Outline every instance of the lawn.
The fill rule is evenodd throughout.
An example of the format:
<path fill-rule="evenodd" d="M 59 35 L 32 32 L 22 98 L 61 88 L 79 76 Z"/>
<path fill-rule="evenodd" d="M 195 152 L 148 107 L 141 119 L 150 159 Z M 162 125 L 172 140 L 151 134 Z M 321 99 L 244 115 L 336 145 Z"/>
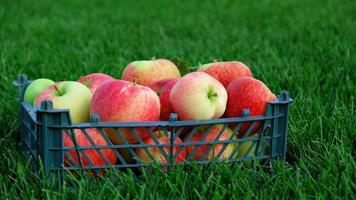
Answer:
<path fill-rule="evenodd" d="M 355 160 L 356 116 L 355 110 L 356 76 L 355 48 L 356 44 L 356 2 L 351 0 L 330 1 L 316 0 L 288 0 L 234 1 L 223 0 L 211 1 L 145 1 L 134 3 L 126 1 L 44 0 L 0 0 L 0 178 L 0 199 L 26 199 L 35 198 L 62 199 L 66 198 L 91 199 L 105 198 L 168 199 L 188 198 L 195 199 L 282 198 L 352 199 L 356 191 L 356 164 Z M 94 72 L 103 72 L 119 78 L 124 67 L 133 60 L 149 59 L 162 57 L 182 60 L 193 67 L 214 60 L 239 60 L 247 64 L 257 78 L 263 81 L 277 94 L 287 89 L 295 101 L 291 106 L 288 145 L 288 162 L 274 162 L 269 171 L 214 166 L 203 171 L 197 166 L 186 172 L 179 170 L 142 177 L 139 181 L 127 173 L 115 173 L 101 179 L 72 179 L 59 189 L 41 175 L 37 176 L 32 173 L 30 166 L 22 157 L 17 148 L 19 133 L 17 90 L 11 83 L 19 73 L 25 73 L 32 79 L 46 77 L 55 80 L 77 80 L 80 76 Z"/>

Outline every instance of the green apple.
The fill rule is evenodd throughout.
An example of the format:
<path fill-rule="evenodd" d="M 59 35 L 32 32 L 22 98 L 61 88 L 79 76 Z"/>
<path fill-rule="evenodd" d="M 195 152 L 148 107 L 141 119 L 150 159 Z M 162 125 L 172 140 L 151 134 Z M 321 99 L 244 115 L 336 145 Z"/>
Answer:
<path fill-rule="evenodd" d="M 26 102 L 32 105 L 33 104 L 36 97 L 47 88 L 51 85 L 53 85 L 55 82 L 51 80 L 43 78 L 39 78 L 41 79 L 38 79 L 29 84 L 26 89 L 24 95 L 24 102 Z"/>
<path fill-rule="evenodd" d="M 242 158 L 251 158 L 255 156 L 256 149 L 257 143 L 257 141 L 246 141 L 239 144 L 237 144 L 237 146 L 240 145 L 240 147 L 237 153 L 237 157 Z M 247 161 L 243 161 L 243 163 L 246 167 L 250 167 L 252 162 L 252 160 L 245 160 Z M 258 137 L 255 135 L 251 136 L 248 138 L 252 139 Z"/>
<path fill-rule="evenodd" d="M 92 98 L 92 94 L 90 90 L 84 84 L 74 81 L 64 81 L 53 84 L 46 89 L 36 98 L 35 103 L 37 105 L 41 104 L 42 101 L 49 100 L 53 102 L 53 107 L 59 109 L 69 109 L 71 120 L 73 123 L 77 123 L 88 122 L 90 114 L 89 113 L 89 106 Z"/>

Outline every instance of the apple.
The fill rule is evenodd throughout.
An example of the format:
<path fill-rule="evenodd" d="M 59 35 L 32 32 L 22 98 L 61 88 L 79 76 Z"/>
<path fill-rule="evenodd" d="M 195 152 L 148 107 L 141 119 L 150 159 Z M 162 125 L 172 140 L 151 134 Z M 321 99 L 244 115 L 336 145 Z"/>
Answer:
<path fill-rule="evenodd" d="M 39 78 L 41 79 L 38 79 L 29 84 L 26 89 L 24 95 L 24 102 L 26 102 L 32 105 L 34 104 L 34 101 L 37 96 L 47 88 L 51 85 L 55 83 L 54 81 L 47 79 L 43 78 Z"/>
<path fill-rule="evenodd" d="M 42 103 L 41 102 L 45 100 L 49 100 L 53 102 L 53 107 L 59 109 L 69 109 L 70 116 L 72 123 L 80 123 L 89 121 L 89 106 L 92 98 L 92 94 L 88 88 L 84 85 L 78 82 L 74 81 L 65 81 L 59 82 L 54 84 L 50 86 L 41 93 L 38 96 L 35 101 L 36 106 Z"/>
<path fill-rule="evenodd" d="M 169 79 L 164 79 L 157 81 L 153 83 L 148 86 L 149 87 L 156 92 L 159 97 L 165 85 L 169 82 L 173 80 L 177 80 L 180 78 L 167 78 Z"/>
<path fill-rule="evenodd" d="M 170 114 L 174 112 L 169 100 L 170 94 L 171 91 L 173 87 L 179 79 L 177 78 L 173 78 L 175 79 L 164 79 L 160 81 L 153 83 L 153 85 L 151 85 L 151 87 L 158 95 L 160 100 L 161 110 L 160 116 L 160 120 L 166 121 L 170 119 L 169 118 Z"/>
<path fill-rule="evenodd" d="M 165 147 L 147 147 L 147 151 L 150 153 L 154 160 L 153 161 L 143 148 L 138 148 L 136 149 L 136 153 L 140 161 L 147 163 L 151 162 L 166 163 L 170 160 L 164 156 L 163 151 L 167 154 L 168 158 L 170 154 L 170 148 L 171 147 L 167 146 Z M 144 144 L 150 144 L 154 145 L 163 144 L 170 144 L 170 138 L 166 136 L 164 132 L 162 131 L 157 131 L 153 133 L 157 136 L 157 140 L 158 142 L 157 144 L 154 139 L 150 137 L 144 140 Z M 185 147 L 181 146 L 175 146 L 173 149 L 173 154 L 176 155 L 179 151 L 179 153 L 175 159 L 175 162 L 181 162 L 185 161 L 186 153 L 184 149 L 180 149 Z M 181 139 L 178 136 L 173 143 L 178 144 L 182 143 Z M 170 134 L 170 132 L 167 133 Z"/>
<path fill-rule="evenodd" d="M 194 128 L 194 126 L 183 126 L 181 127 L 176 127 L 176 131 L 177 135 L 179 132 L 179 137 L 182 139 L 184 139 L 187 135 L 191 134 L 190 133 Z"/>
<path fill-rule="evenodd" d="M 224 160 L 228 159 L 231 155 L 236 145 L 233 143 L 226 144 L 225 150 L 224 148 L 223 150 L 225 144 L 221 143 L 222 144 L 214 144 L 194 145 L 190 145 L 186 146 L 187 156 L 191 156 L 194 160 L 200 160 L 215 159 Z M 227 127 L 223 130 L 224 125 L 214 125 L 210 128 L 208 126 L 200 126 L 197 131 L 189 140 L 189 135 L 186 135 L 185 142 L 212 142 L 216 140 L 220 141 L 224 141 L 229 140 L 232 134 L 232 130 Z M 210 130 L 210 131 L 204 140 L 205 132 Z M 209 152 L 205 155 L 207 150 L 211 148 Z M 218 137 L 221 131 L 223 131 L 219 138 Z M 223 149 L 219 158 L 217 157 Z M 192 154 L 194 149 L 196 149 L 193 155 Z M 210 146 L 213 145 L 213 147 Z"/>
<path fill-rule="evenodd" d="M 250 70 L 244 63 L 236 61 L 231 61 L 227 62 L 217 62 L 213 63 L 205 64 L 199 67 L 198 71 L 206 72 L 207 73 L 219 81 L 223 84 L 225 88 L 234 80 L 236 79 L 236 78 L 248 76 L 246 77 L 252 77 L 252 74 Z"/>
<path fill-rule="evenodd" d="M 177 83 L 178 79 L 176 79 L 168 82 L 162 89 L 160 96 L 159 96 L 161 104 L 161 109 L 160 120 L 169 120 L 170 114 L 174 112 L 170 102 L 170 94 L 173 87 L 176 83 Z"/>
<path fill-rule="evenodd" d="M 123 80 L 130 81 L 137 80 L 137 84 L 148 86 L 153 83 L 160 80 L 164 79 L 173 78 L 178 78 L 180 77 L 180 73 L 176 65 L 172 62 L 166 59 L 158 59 L 156 60 L 152 60 L 134 61 L 127 65 L 123 72 L 122 77 Z"/>
<path fill-rule="evenodd" d="M 227 117 L 241 117 L 243 109 L 250 109 L 250 116 L 260 116 L 264 115 L 266 109 L 267 103 L 276 99 L 276 97 L 264 83 L 258 80 L 251 77 L 243 77 L 237 79 L 230 83 L 227 89 L 228 97 L 227 107 L 225 115 Z M 238 136 L 241 137 L 245 134 L 251 124 L 250 122 L 246 122 L 240 128 Z M 251 131 L 251 135 L 258 132 L 262 122 L 257 122 L 255 126 Z"/>
<path fill-rule="evenodd" d="M 99 116 L 101 121 L 106 122 L 129 122 L 158 121 L 160 113 L 160 105 L 159 98 L 155 92 L 148 87 L 139 85 L 131 82 L 120 80 L 106 81 L 102 86 L 98 88 L 94 94 L 90 107 L 90 113 L 92 114 L 96 113 Z M 119 128 L 119 130 L 128 143 L 138 143 L 137 139 L 132 131 L 128 128 Z M 112 128 L 106 128 L 105 130 L 112 142 L 116 144 L 120 144 L 124 143 Z M 135 128 L 138 135 L 143 140 L 149 136 L 148 130 L 144 128 Z"/>
<path fill-rule="evenodd" d="M 78 81 L 79 82 L 85 85 L 89 88 L 92 93 L 94 93 L 98 87 L 99 87 L 104 83 L 107 81 L 111 80 L 115 80 L 114 78 L 108 75 L 101 73 L 93 73 L 80 78 Z"/>
<path fill-rule="evenodd" d="M 203 72 L 193 72 L 186 75 L 180 79 L 176 83 L 171 90 L 169 99 L 173 109 L 177 114 L 180 120 L 197 120 L 212 119 L 216 119 L 220 117 L 224 114 L 226 108 L 227 98 L 227 93 L 223 85 L 218 81 L 208 74 Z"/>
<path fill-rule="evenodd" d="M 84 150 L 84 154 L 85 153 L 89 159 L 84 156 L 82 152 L 80 152 L 80 158 L 82 161 L 83 166 L 90 166 L 90 162 L 95 166 L 106 166 L 105 158 L 110 164 L 115 164 L 117 160 L 115 153 L 112 149 L 106 148 L 98 150 L 92 149 L 88 149 Z M 99 131 L 95 128 L 91 128 L 85 130 L 88 135 L 96 146 L 106 146 L 108 145 L 106 141 Z M 76 142 L 79 147 L 92 146 L 89 140 L 82 130 L 78 129 L 74 129 Z M 68 150 L 69 155 L 70 153 L 71 160 L 69 156 L 65 156 L 65 163 L 68 167 L 74 165 L 73 161 L 78 165 L 80 165 L 80 161 L 77 154 L 77 150 Z M 64 146 L 69 147 L 74 147 L 73 136 L 68 134 L 64 131 Z M 103 157 L 101 157 L 98 151 L 102 153 Z"/>
<path fill-rule="evenodd" d="M 239 149 L 236 156 L 239 158 L 251 158 L 255 157 L 255 154 L 257 145 L 257 141 L 245 141 L 247 142 L 237 143 L 236 144 L 236 148 L 240 147 L 239 148 Z M 245 160 L 247 161 L 243 161 L 243 164 L 248 167 L 251 166 L 252 160 Z M 256 135 L 252 135 L 254 136 L 248 137 L 251 138 L 256 138 Z"/>

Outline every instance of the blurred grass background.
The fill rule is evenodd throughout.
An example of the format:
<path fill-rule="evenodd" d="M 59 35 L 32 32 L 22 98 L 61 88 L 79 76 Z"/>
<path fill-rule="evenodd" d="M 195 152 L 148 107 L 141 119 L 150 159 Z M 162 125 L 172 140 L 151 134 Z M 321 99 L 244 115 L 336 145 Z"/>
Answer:
<path fill-rule="evenodd" d="M 356 71 L 355 59 L 356 33 L 356 2 L 351 0 L 332 1 L 312 0 L 287 0 L 235 1 L 231 0 L 201 1 L 132 1 L 36 0 L 0 0 L 0 158 L 0 194 L 2 199 L 59 198 L 74 198 L 83 199 L 112 198 L 161 199 L 174 198 L 208 199 L 244 198 L 323 198 L 351 199 L 356 192 L 355 159 L 356 118 L 355 113 Z M 276 162 L 270 172 L 242 170 L 238 167 L 232 169 L 222 166 L 203 171 L 197 166 L 187 173 L 179 170 L 166 174 L 160 172 L 137 181 L 128 174 L 114 174 L 99 180 L 72 180 L 74 186 L 66 185 L 59 191 L 43 177 L 34 175 L 16 147 L 19 131 L 17 91 L 11 83 L 19 73 L 25 73 L 32 79 L 44 77 L 56 80 L 77 80 L 80 76 L 94 72 L 103 72 L 119 78 L 124 67 L 133 60 L 149 59 L 153 57 L 179 59 L 193 67 L 216 60 L 238 60 L 247 64 L 257 78 L 263 81 L 277 94 L 284 89 L 289 91 L 295 100 L 291 107 L 289 130 L 289 162 Z"/>

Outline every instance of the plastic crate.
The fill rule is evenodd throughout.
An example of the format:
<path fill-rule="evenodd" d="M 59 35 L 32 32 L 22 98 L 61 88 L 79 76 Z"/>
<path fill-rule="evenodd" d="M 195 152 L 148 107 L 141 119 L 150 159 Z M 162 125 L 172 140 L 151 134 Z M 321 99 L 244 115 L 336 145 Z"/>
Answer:
<path fill-rule="evenodd" d="M 97 116 L 91 116 L 91 122 L 74 124 L 70 123 L 69 111 L 64 109 L 53 109 L 51 101 L 44 101 L 39 107 L 23 102 L 24 91 L 30 82 L 25 75 L 20 75 L 14 83 L 19 89 L 19 101 L 20 107 L 19 112 L 21 131 L 21 141 L 19 145 L 24 153 L 26 159 L 33 159 L 34 170 L 38 171 L 38 163 L 42 163 L 45 172 L 64 172 L 76 170 L 97 170 L 112 168 L 132 168 L 152 166 L 157 161 L 147 149 L 154 147 L 161 153 L 165 161 L 162 166 L 172 166 L 189 164 L 196 153 L 204 147 L 206 151 L 194 162 L 204 164 L 215 162 L 244 162 L 264 164 L 271 160 L 280 159 L 285 159 L 287 150 L 288 105 L 294 100 L 288 97 L 288 92 L 282 92 L 274 102 L 269 102 L 264 116 L 250 116 L 247 109 L 243 110 L 243 116 L 236 118 L 226 118 L 210 120 L 179 121 L 176 114 L 172 113 L 169 121 L 141 122 L 101 122 Z M 190 141 L 189 139 L 199 132 L 201 126 L 205 125 L 205 130 L 203 138 L 207 137 L 217 123 L 221 128 L 218 135 L 213 141 Z M 91 139 L 87 129 L 97 129 L 108 144 L 104 146 L 97 146 Z M 75 135 L 75 129 L 80 129 L 90 142 L 90 146 L 78 146 Z M 124 144 L 113 144 L 104 132 L 108 128 L 112 128 Z M 144 129 L 156 143 L 154 144 L 145 144 L 137 134 L 137 129 Z M 90 160 L 87 154 L 88 150 L 95 151 L 105 163 L 101 165 L 94 165 Z M 159 128 L 169 139 L 169 144 L 160 144 L 152 131 Z M 111 164 L 102 154 L 102 149 L 112 149 L 117 159 L 117 163 Z M 129 144 L 125 139 L 121 131 L 123 127 L 130 131 L 136 138 L 139 143 Z M 186 146 L 194 149 L 183 162 L 175 162 L 179 152 L 185 151 Z M 142 162 L 138 159 L 137 151 L 140 147 L 153 162 Z M 232 127 L 232 136 L 226 140 L 219 139 L 227 127 Z M 120 150 L 124 150 L 137 160 L 132 163 L 127 162 Z M 64 134 L 67 134 L 73 143 L 72 147 L 64 146 Z M 236 137 L 241 126 L 247 127 L 245 135 L 241 137 Z M 184 132 L 187 139 L 178 144 L 174 142 L 177 137 L 181 137 Z M 220 152 L 213 152 L 215 145 L 220 145 Z M 228 148 L 230 152 L 227 156 L 221 157 Z M 242 152 L 242 147 L 248 143 L 247 148 Z M 73 158 L 73 151 L 75 151 L 77 162 Z M 178 147 L 178 151 L 173 150 Z M 259 127 L 257 131 L 254 130 Z"/>

